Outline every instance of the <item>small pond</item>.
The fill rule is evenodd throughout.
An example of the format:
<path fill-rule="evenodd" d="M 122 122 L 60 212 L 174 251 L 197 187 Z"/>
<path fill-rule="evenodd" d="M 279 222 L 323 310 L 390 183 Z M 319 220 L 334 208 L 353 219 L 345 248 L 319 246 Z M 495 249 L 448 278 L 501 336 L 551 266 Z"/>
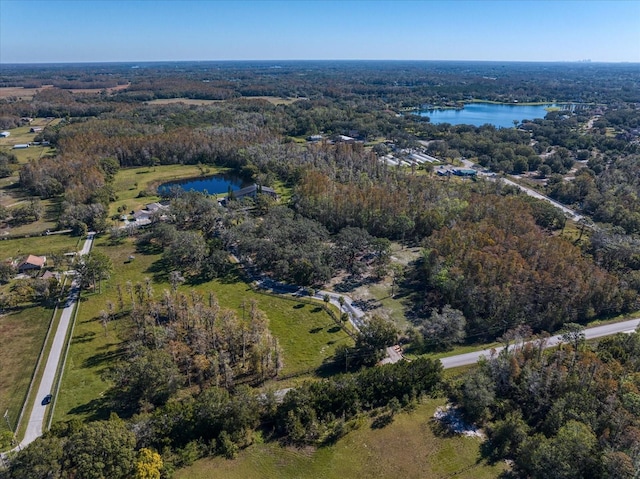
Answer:
<path fill-rule="evenodd" d="M 246 182 L 238 176 L 230 174 L 219 174 L 208 177 L 204 177 L 193 179 L 189 179 L 165 183 L 158 187 L 158 193 L 161 195 L 166 191 L 173 187 L 178 187 L 186 191 L 192 190 L 203 193 L 214 194 L 223 194 L 228 192 L 230 186 L 233 192 L 250 185 L 253 183 Z"/>
<path fill-rule="evenodd" d="M 428 116 L 433 124 L 449 123 L 453 125 L 466 124 L 477 126 L 481 126 L 485 124 L 490 124 L 498 128 L 514 128 L 514 121 L 520 122 L 526 119 L 531 120 L 539 118 L 544 118 L 547 113 L 547 108 L 557 106 L 552 104 L 538 105 L 520 105 L 485 103 L 478 102 L 466 104 L 463 109 L 435 109 L 418 111 L 417 114 L 421 116 Z"/>

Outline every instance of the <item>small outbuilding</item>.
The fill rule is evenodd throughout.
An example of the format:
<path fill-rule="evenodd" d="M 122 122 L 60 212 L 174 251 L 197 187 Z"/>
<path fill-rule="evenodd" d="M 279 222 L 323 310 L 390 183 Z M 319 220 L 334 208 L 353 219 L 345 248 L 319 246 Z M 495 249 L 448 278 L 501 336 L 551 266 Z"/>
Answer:
<path fill-rule="evenodd" d="M 0 137 L 5 138 L 10 136 L 10 132 L 6 131 L 2 131 L 1 133 L 0 131 Z"/>
<path fill-rule="evenodd" d="M 29 144 L 17 144 L 13 146 L 13 149 L 25 149 L 29 148 Z"/>
<path fill-rule="evenodd" d="M 344 135 L 337 135 L 336 140 L 338 142 L 346 143 L 350 144 L 355 143 L 356 139 L 352 137 Z"/>
<path fill-rule="evenodd" d="M 45 271 L 45 272 L 41 277 L 41 279 L 46 280 L 55 279 L 59 281 L 60 280 L 60 276 L 59 273 L 54 272 L 50 271 Z"/>

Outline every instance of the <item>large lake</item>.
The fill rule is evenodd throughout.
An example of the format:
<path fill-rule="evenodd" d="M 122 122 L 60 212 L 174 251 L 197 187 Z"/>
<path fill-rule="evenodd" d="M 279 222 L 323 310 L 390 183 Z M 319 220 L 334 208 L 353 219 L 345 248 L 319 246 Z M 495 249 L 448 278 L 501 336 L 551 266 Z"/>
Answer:
<path fill-rule="evenodd" d="M 158 193 L 162 195 L 163 192 L 168 190 L 172 187 L 179 187 L 186 191 L 194 190 L 198 192 L 212 194 L 220 194 L 227 193 L 230 186 L 233 191 L 236 191 L 251 184 L 243 181 L 242 179 L 234 175 L 221 174 L 208 177 L 193 179 L 182 180 L 163 184 L 158 187 Z"/>
<path fill-rule="evenodd" d="M 486 124 L 491 124 L 498 128 L 514 128 L 514 120 L 520 122 L 525 119 L 533 120 L 539 118 L 544 118 L 547 113 L 546 108 L 557 105 L 545 104 L 547 105 L 511 105 L 487 103 L 470 103 L 465 105 L 463 109 L 425 110 L 417 112 L 421 116 L 428 116 L 433 124 L 448 123 L 453 125 L 468 124 L 476 126 L 480 126 Z"/>

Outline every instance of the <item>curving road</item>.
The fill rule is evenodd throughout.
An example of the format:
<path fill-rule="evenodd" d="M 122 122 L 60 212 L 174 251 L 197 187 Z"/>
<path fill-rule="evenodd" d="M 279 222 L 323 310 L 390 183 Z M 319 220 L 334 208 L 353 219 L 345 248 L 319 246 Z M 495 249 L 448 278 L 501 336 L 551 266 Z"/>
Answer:
<path fill-rule="evenodd" d="M 562 211 L 573 220 L 579 222 L 586 218 L 572 210 L 561 203 L 530 188 L 522 185 L 517 182 L 510 179 L 505 176 L 496 176 L 495 173 L 486 173 L 479 170 L 478 175 L 484 178 L 494 181 L 502 181 L 518 188 L 529 196 L 545 201 L 551 204 Z M 462 162 L 465 168 L 476 169 L 474 163 L 469 160 L 463 159 Z"/>
<path fill-rule="evenodd" d="M 71 321 L 72 316 L 79 296 L 79 289 L 77 281 L 74 279 L 71 286 L 71 290 L 62 310 L 61 316 L 47 360 L 42 378 L 35 398 L 34 403 L 28 423 L 25 435 L 19 447 L 24 447 L 43 434 L 43 425 L 46 414 L 47 405 L 42 403 L 45 396 L 52 393 L 57 370 L 63 355 L 65 341 Z M 84 256 L 90 252 L 94 239 L 95 233 L 90 232 L 79 254 Z"/>
<path fill-rule="evenodd" d="M 525 192 L 529 196 L 548 202 L 557 208 L 561 210 L 572 219 L 577 222 L 578 222 L 586 218 L 584 216 L 577 213 L 573 210 L 554 200 L 544 195 L 543 195 L 532 189 L 524 186 L 516 182 L 504 177 L 500 177 L 499 180 L 516 187 Z M 494 179 L 493 177 L 489 177 L 490 179 Z"/>
<path fill-rule="evenodd" d="M 586 339 L 593 339 L 620 333 L 630 333 L 635 331 L 640 325 L 640 317 L 622 322 L 609 324 L 585 329 L 584 331 Z M 482 357 L 488 358 L 493 354 L 499 353 L 505 347 L 496 347 L 498 348 L 488 349 L 439 359 L 445 369 L 474 364 Z M 561 335 L 556 335 L 545 339 L 545 348 L 556 346 L 561 342 Z M 532 345 L 536 341 L 530 341 Z"/>
<path fill-rule="evenodd" d="M 350 322 L 356 330 L 359 330 L 363 323 L 365 314 L 361 309 L 353 304 L 354 300 L 348 296 L 343 294 L 339 294 L 332 291 L 319 290 L 314 292 L 313 298 L 323 300 L 326 294 L 331 298 L 329 302 L 337 307 L 342 312 L 348 313 Z M 278 282 L 267 277 L 263 277 L 255 280 L 258 287 L 265 289 L 277 294 L 284 294 L 296 296 L 308 296 L 306 289 L 302 287 Z M 340 296 L 344 301 L 342 307 L 340 304 Z"/>

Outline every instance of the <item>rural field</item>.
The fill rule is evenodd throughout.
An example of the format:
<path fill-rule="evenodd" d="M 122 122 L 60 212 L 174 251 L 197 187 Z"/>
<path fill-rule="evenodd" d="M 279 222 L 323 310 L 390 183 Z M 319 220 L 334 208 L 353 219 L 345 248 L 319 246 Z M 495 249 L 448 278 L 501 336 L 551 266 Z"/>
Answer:
<path fill-rule="evenodd" d="M 18 418 L 29 387 L 30 381 L 53 314 L 53 309 L 36 306 L 31 306 L 0 315 L 0 377 L 0 415 L 8 411 L 8 418 L 12 428 L 16 428 Z M 8 427 L 6 421 L 1 421 L 0 426 L 0 431 Z"/>
<path fill-rule="evenodd" d="M 117 284 L 124 288 L 127 281 L 143 283 L 146 277 L 153 279 L 154 294 L 159 297 L 162 291 L 170 288 L 159 254 L 145 254 L 137 251 L 133 240 L 128 239 L 118 245 L 110 245 L 107 238 L 97 239 L 94 247 L 108 255 L 113 262 L 115 271 L 111 278 L 102 285 L 102 294 L 86 294 L 80 302 L 77 319 L 55 412 L 55 420 L 98 418 L 109 417 L 102 399 L 110 384 L 102 377 L 122 355 L 122 339 L 126 337 L 130 324 L 124 319 L 118 319 L 109 323 L 106 332 L 98 320 L 99 311 L 106 309 L 106 302 L 110 301 L 117 305 Z M 311 374 L 333 355 L 336 347 L 352 340 L 335 323 L 320 305 L 316 306 L 289 299 L 254 292 L 238 275 L 237 270 L 225 278 L 195 285 L 182 285 L 179 289 L 186 292 L 193 289 L 207 296 L 212 291 L 222 307 L 235 310 L 241 317 L 243 301 L 256 300 L 260 309 L 266 313 L 271 331 L 279 341 L 284 353 L 284 366 L 281 375 L 289 377 L 301 374 Z M 129 307 L 129 300 L 125 298 L 125 310 Z"/>
<path fill-rule="evenodd" d="M 318 448 L 297 448 L 281 446 L 278 442 L 265 442 L 258 438 L 254 444 L 238 453 L 235 459 L 229 460 L 219 457 L 203 459 L 195 462 L 192 466 L 176 471 L 174 478 L 179 479 L 259 479 L 277 477 L 281 479 L 337 479 L 349 477 L 373 477 L 383 479 L 443 478 L 480 479 L 496 478 L 506 467 L 504 463 L 489 465 L 480 458 L 481 439 L 475 437 L 453 436 L 443 432 L 432 419 L 436 408 L 444 404 L 442 399 L 429 399 L 418 405 L 414 411 L 398 413 L 395 417 L 393 423 L 381 429 L 371 429 L 371 418 L 360 419 L 358 429 L 349 433 L 335 444 Z"/>
<path fill-rule="evenodd" d="M 0 408 L 2 413 L 8 410 L 10 424 L 15 428 L 43 342 L 53 314 L 53 308 L 40 306 L 33 304 L 23 304 L 14 309 L 3 312 L 0 316 L 0 393 Z M 0 260 L 19 259 L 29 254 L 41 256 L 49 256 L 53 253 L 61 253 L 75 251 L 78 240 L 67 235 L 52 235 L 50 236 L 39 236 L 10 240 L 0 240 Z M 0 294 L 7 294 L 14 285 L 14 281 L 0 287 Z M 8 428 L 6 422 L 1 422 L 0 429 Z"/>
<path fill-rule="evenodd" d="M 35 236 L 11 240 L 0 240 L 0 260 L 10 258 L 15 258 L 31 254 L 48 256 L 52 253 L 62 253 L 75 251 L 79 244 L 79 238 L 61 234 L 59 235 Z"/>
<path fill-rule="evenodd" d="M 17 98 L 26 101 L 32 100 L 34 95 L 36 95 L 41 90 L 49 88 L 53 88 L 53 85 L 44 85 L 41 87 L 35 88 L 13 87 L 0 87 L 0 99 L 11 98 Z M 85 93 L 94 94 L 99 93 L 104 89 L 95 89 L 69 89 L 73 93 Z M 126 89 L 130 85 L 127 84 L 123 85 L 119 85 L 115 87 L 105 89 L 107 92 L 120 91 Z"/>
<path fill-rule="evenodd" d="M 177 104 L 181 103 L 187 105 L 207 105 L 215 103 L 220 103 L 227 100 L 211 100 L 201 99 L 179 98 L 167 98 L 165 99 L 158 99 L 145 102 L 146 104 L 153 105 L 160 105 Z M 242 99 L 264 100 L 275 105 L 289 105 L 299 100 L 295 98 L 287 98 L 267 96 L 243 96 Z"/>
<path fill-rule="evenodd" d="M 126 206 L 126 212 L 141 209 L 146 204 L 158 200 L 157 187 L 163 183 L 189 178 L 195 178 L 203 176 L 209 176 L 219 173 L 223 173 L 226 169 L 213 167 L 199 168 L 194 165 L 161 165 L 163 166 L 120 169 L 116 175 L 113 185 L 117 195 L 117 200 L 109 205 L 111 215 L 116 214 L 119 207 Z"/>

